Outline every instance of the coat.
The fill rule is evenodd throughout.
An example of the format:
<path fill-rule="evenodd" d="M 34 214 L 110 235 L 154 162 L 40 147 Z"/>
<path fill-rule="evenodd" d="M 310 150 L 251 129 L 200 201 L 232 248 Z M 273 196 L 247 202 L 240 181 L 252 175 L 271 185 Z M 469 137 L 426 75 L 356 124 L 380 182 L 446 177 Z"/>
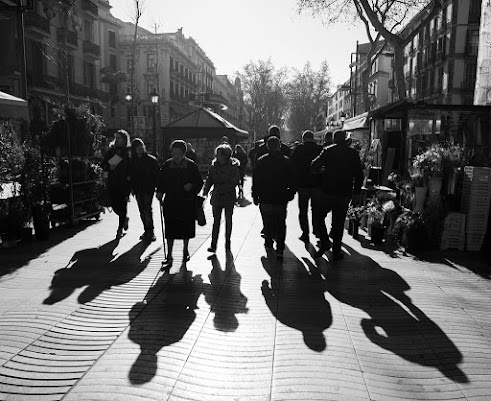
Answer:
<path fill-rule="evenodd" d="M 292 200 L 296 192 L 293 166 L 290 159 L 279 152 L 273 152 L 265 155 L 258 159 L 253 174 L 252 196 L 254 200 L 260 203 L 273 204 L 285 204 Z"/>
<path fill-rule="evenodd" d="M 185 239 L 194 238 L 195 234 L 196 206 L 197 196 L 203 185 L 203 181 L 200 175 L 196 164 L 188 158 L 184 158 L 182 163 L 178 166 L 171 158 L 163 163 L 160 174 L 156 191 L 165 195 L 163 202 L 163 211 L 165 222 L 165 232 L 166 238 L 173 239 Z M 191 182 L 193 188 L 189 191 L 185 191 L 184 185 Z"/>
<path fill-rule="evenodd" d="M 210 202 L 213 206 L 226 207 L 233 206 L 237 200 L 235 187 L 237 186 L 240 180 L 240 162 L 234 158 L 230 158 L 227 164 L 222 165 L 218 163 L 216 159 L 211 164 L 204 186 L 203 192 L 206 196 L 213 185 L 212 195 Z"/>
<path fill-rule="evenodd" d="M 363 172 L 359 156 L 358 151 L 350 147 L 345 143 L 331 145 L 323 149 L 319 156 L 312 161 L 312 168 L 315 170 L 323 169 L 322 178 L 322 189 L 325 194 L 335 196 L 350 197 L 354 194 L 360 194 L 363 180 Z"/>
<path fill-rule="evenodd" d="M 320 187 L 321 183 L 321 175 L 312 173 L 311 162 L 322 152 L 322 147 L 315 142 L 307 141 L 296 147 L 292 153 L 291 159 L 295 169 L 295 174 L 297 182 L 297 186 L 300 188 L 309 188 Z"/>
<path fill-rule="evenodd" d="M 155 191 L 159 177 L 160 169 L 157 159 L 153 156 L 147 153 L 146 153 L 140 158 L 137 157 L 131 160 L 131 164 L 130 173 L 132 190 L 134 194 L 153 194 Z"/>
<path fill-rule="evenodd" d="M 102 169 L 108 172 L 108 179 L 107 183 L 111 199 L 124 198 L 129 196 L 131 187 L 130 184 L 130 161 L 129 152 L 126 148 L 122 148 L 111 146 L 106 153 L 101 164 Z M 120 156 L 123 160 L 118 164 L 114 170 L 111 169 L 108 161 L 116 155 Z"/>

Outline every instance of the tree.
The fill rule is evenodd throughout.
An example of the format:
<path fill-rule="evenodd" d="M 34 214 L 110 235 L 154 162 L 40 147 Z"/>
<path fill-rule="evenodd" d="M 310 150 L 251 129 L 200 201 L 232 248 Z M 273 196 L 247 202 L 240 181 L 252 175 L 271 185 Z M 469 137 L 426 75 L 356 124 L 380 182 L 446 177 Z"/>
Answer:
<path fill-rule="evenodd" d="M 135 128 L 134 119 L 134 113 L 136 97 L 135 72 L 136 60 L 136 56 L 137 42 L 139 23 L 144 11 L 146 3 L 146 0 L 132 0 L 132 20 L 134 24 L 133 41 L 131 47 L 131 54 L 130 85 L 131 97 L 130 117 L 130 121 L 133 129 Z M 137 120 L 138 122 L 138 107 L 137 110 Z M 135 127 L 139 127 L 138 123 Z"/>
<path fill-rule="evenodd" d="M 285 82 L 287 72 L 285 68 L 280 69 L 276 69 L 270 60 L 264 60 L 252 61 L 243 67 L 243 71 L 237 73 L 243 83 L 244 99 L 249 111 L 249 122 L 250 130 L 256 135 L 262 136 L 266 135 L 269 126 L 273 124 L 283 127 L 285 122 L 285 118 L 288 105 Z"/>
<path fill-rule="evenodd" d="M 292 80 L 287 86 L 287 93 L 289 104 L 288 126 L 293 135 L 294 139 L 300 139 L 301 132 L 307 129 L 313 129 L 317 117 L 319 113 L 325 107 L 327 99 L 330 93 L 331 80 L 329 72 L 329 66 L 325 60 L 321 65 L 319 71 L 313 71 L 308 61 L 302 71 L 296 70 Z"/>
<path fill-rule="evenodd" d="M 327 24 L 333 24 L 342 20 L 355 21 L 360 19 L 364 22 L 369 22 L 371 28 L 383 37 L 391 47 L 394 53 L 394 69 L 397 98 L 402 99 L 407 97 L 404 73 L 404 48 L 417 34 L 422 26 L 426 25 L 436 14 L 443 4 L 443 0 L 339 0 L 298 0 L 299 11 L 310 11 L 315 15 L 328 15 Z M 419 23 L 410 31 L 399 28 L 413 16 L 420 11 Z"/>

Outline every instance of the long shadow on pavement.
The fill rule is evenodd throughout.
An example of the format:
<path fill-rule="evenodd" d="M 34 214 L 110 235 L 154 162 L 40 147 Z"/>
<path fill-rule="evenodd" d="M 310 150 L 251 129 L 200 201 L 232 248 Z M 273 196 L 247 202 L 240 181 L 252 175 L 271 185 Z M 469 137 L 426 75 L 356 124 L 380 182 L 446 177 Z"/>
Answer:
<path fill-rule="evenodd" d="M 371 258 L 361 254 L 344 244 L 350 255 L 343 260 L 336 262 L 325 273 L 325 289 L 338 300 L 366 312 L 370 317 L 361 320 L 361 326 L 367 338 L 380 347 L 393 353 L 411 362 L 425 366 L 431 366 L 439 370 L 447 377 L 455 382 L 464 383 L 468 382 L 468 378 L 458 365 L 463 359 L 461 352 L 441 328 L 420 310 L 405 293 L 411 288 L 406 281 L 398 274 L 392 270 L 383 268 Z"/>
<path fill-rule="evenodd" d="M 214 255 L 208 259 L 212 262 L 212 270 L 208 277 L 211 284 L 205 286 L 204 292 L 206 301 L 212 308 L 214 315 L 214 326 L 217 330 L 227 332 L 233 332 L 238 328 L 239 324 L 236 313 L 248 313 L 247 302 L 247 298 L 241 292 L 240 288 L 241 280 L 241 276 L 236 270 L 232 253 L 227 252 L 225 270 L 222 269 L 219 259 Z"/>
<path fill-rule="evenodd" d="M 74 236 L 96 222 L 97 221 L 82 221 L 75 227 L 70 227 L 62 226 L 50 229 L 50 239 L 43 241 L 33 239 L 29 242 L 22 242 L 13 248 L 0 248 L 0 257 L 1 261 L 0 266 L 0 278 L 5 275 L 8 275 L 25 266 L 32 260 L 47 252 L 51 248 L 52 248 Z"/>
<path fill-rule="evenodd" d="M 157 354 L 162 348 L 181 341 L 196 317 L 197 301 L 204 289 L 203 281 L 200 274 L 193 276 L 193 271 L 188 271 L 184 263 L 177 274 L 171 276 L 167 273 L 161 276 L 156 283 L 149 291 L 146 298 L 152 301 L 147 304 L 143 302 L 136 303 L 132 308 L 129 315 L 130 321 L 129 339 L 140 346 L 140 354 L 131 367 L 129 374 L 129 379 L 132 384 L 140 385 L 151 381 L 157 372 L 158 358 Z M 161 291 L 162 287 L 166 290 Z"/>
<path fill-rule="evenodd" d="M 66 267 L 55 272 L 50 288 L 51 293 L 42 303 L 52 305 L 67 298 L 78 288 L 87 286 L 78 298 L 78 302 L 83 304 L 91 301 L 104 291 L 114 286 L 121 285 L 130 281 L 145 269 L 150 259 L 148 256 L 143 262 L 140 258 L 150 243 L 146 242 L 139 242 L 129 250 L 115 258 L 113 253 L 119 242 L 118 240 L 113 240 L 97 248 L 91 248 L 82 250 L 75 253 Z"/>
<path fill-rule="evenodd" d="M 319 275 L 309 274 L 304 265 L 290 250 L 286 247 L 284 263 L 277 261 L 274 254 L 269 253 L 267 257 L 262 257 L 261 261 L 265 270 L 271 277 L 270 283 L 265 280 L 262 284 L 262 292 L 266 303 L 274 316 L 283 324 L 302 332 L 305 344 L 314 351 L 321 352 L 326 348 L 326 342 L 323 332 L 332 325 L 332 314 L 330 305 L 324 296 L 324 283 Z"/>

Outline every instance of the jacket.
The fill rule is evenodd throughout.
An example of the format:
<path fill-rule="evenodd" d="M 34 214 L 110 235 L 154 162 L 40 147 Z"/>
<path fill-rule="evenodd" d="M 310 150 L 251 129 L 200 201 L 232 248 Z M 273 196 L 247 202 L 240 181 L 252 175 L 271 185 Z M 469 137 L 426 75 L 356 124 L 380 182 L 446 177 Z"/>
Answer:
<path fill-rule="evenodd" d="M 127 197 L 130 193 L 130 158 L 128 149 L 122 149 L 118 147 L 111 146 L 106 153 L 100 167 L 104 170 L 108 172 L 108 188 L 112 197 L 118 196 Z M 120 156 L 122 159 L 113 171 L 111 168 L 108 161 L 116 155 Z"/>
<path fill-rule="evenodd" d="M 146 153 L 140 158 L 137 157 L 131 160 L 131 165 L 130 172 L 132 191 L 136 194 L 146 193 L 149 194 L 153 194 L 157 185 L 160 169 L 157 159 L 153 156 L 147 153 Z"/>
<path fill-rule="evenodd" d="M 264 155 L 269 153 L 269 151 L 267 145 L 267 140 L 265 140 L 265 142 L 260 146 L 259 146 L 255 155 L 256 163 L 258 159 Z M 290 157 L 291 153 L 291 149 L 285 144 L 282 141 L 281 144 L 280 153 L 284 155 L 285 156 Z"/>
<path fill-rule="evenodd" d="M 270 204 L 285 204 L 292 200 L 296 192 L 293 166 L 291 160 L 279 152 L 273 152 L 265 155 L 258 159 L 253 174 L 252 194 L 253 198 L 256 202 Z"/>
<path fill-rule="evenodd" d="M 322 152 L 322 147 L 314 142 L 306 141 L 295 148 L 292 154 L 291 159 L 294 166 L 297 185 L 298 188 L 307 188 L 320 187 L 321 183 L 321 175 L 318 173 L 314 174 L 311 168 L 311 162 Z"/>
<path fill-rule="evenodd" d="M 203 193 L 206 196 L 209 192 L 213 185 L 212 197 L 211 195 L 210 203 L 214 206 L 226 207 L 235 205 L 236 199 L 236 192 L 235 188 L 238 184 L 240 180 L 240 162 L 234 158 L 230 158 L 228 163 L 221 165 L 214 159 L 209 169 L 207 177 L 204 184 Z"/>
<path fill-rule="evenodd" d="M 336 196 L 350 197 L 354 194 L 360 194 L 363 180 L 363 173 L 358 151 L 350 147 L 346 144 L 333 144 L 323 149 L 319 156 L 312 161 L 312 168 L 315 170 L 323 169 L 322 178 L 322 189 L 325 194 Z"/>

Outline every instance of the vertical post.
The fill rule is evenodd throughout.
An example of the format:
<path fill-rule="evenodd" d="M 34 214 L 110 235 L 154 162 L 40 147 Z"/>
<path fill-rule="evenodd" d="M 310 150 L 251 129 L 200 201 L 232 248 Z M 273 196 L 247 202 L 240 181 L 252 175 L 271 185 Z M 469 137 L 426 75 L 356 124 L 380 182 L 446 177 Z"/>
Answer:
<path fill-rule="evenodd" d="M 157 120 L 156 116 L 157 110 L 157 103 L 154 103 L 153 106 L 153 153 L 155 157 L 157 154 Z"/>
<path fill-rule="evenodd" d="M 356 41 L 356 45 L 355 62 L 355 70 L 354 89 L 353 116 L 351 117 L 355 117 L 356 116 L 357 98 L 357 89 L 358 69 L 358 41 Z"/>

